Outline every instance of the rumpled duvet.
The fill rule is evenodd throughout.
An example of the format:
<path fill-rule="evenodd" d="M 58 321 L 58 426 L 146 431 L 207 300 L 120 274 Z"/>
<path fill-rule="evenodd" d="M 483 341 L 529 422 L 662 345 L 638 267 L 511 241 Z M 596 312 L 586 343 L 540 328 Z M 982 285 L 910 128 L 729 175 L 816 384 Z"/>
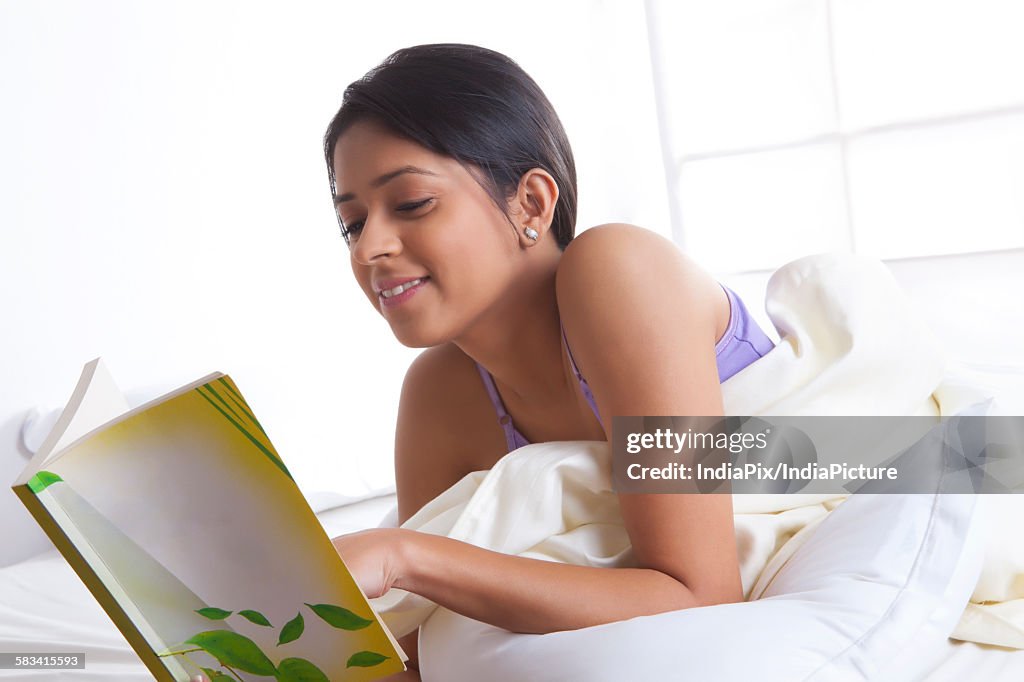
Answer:
<path fill-rule="evenodd" d="M 726 415 L 877 415 L 948 416 L 993 396 L 949 374 L 946 356 L 935 337 L 914 312 L 905 294 L 882 262 L 847 254 L 820 254 L 789 263 L 771 276 L 764 305 L 781 340 L 772 351 L 722 384 Z M 611 455 L 608 443 L 579 441 L 533 444 L 509 453 L 490 470 L 470 473 L 424 507 L 401 527 L 449 537 L 503 553 L 581 565 L 612 567 L 633 565 L 630 546 L 611 485 Z M 988 547 L 981 576 L 953 637 L 958 639 L 1024 649 L 1024 545 L 1018 531 L 1024 521 L 1024 498 L 1017 495 L 993 495 Z M 749 600 L 757 599 L 786 560 L 811 534 L 810 530 L 846 499 L 841 495 L 735 495 L 734 500 L 735 525 L 744 595 Z M 438 606 L 417 595 L 395 589 L 372 602 L 396 635 L 402 636 L 424 622 Z"/>

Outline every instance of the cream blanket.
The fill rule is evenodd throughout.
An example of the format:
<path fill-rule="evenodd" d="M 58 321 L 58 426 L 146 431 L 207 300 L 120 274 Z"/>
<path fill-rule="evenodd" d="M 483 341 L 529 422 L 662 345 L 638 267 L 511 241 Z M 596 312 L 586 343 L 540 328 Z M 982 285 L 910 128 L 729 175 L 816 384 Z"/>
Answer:
<path fill-rule="evenodd" d="M 944 355 L 933 335 L 917 317 L 904 293 L 882 262 L 844 254 L 825 254 L 796 260 L 775 272 L 767 286 L 766 309 L 781 339 L 774 350 L 721 385 L 726 415 L 949 415 L 990 396 L 947 375 Z M 533 444 L 509 453 L 490 470 L 471 473 L 421 509 L 402 527 L 446 536 L 504 553 L 575 564 L 608 567 L 631 565 L 631 551 L 610 480 L 611 458 L 608 443 L 582 441 Z M 1024 547 L 1018 531 L 1024 521 L 1024 496 L 991 495 L 993 524 L 982 576 L 953 637 L 1024 649 Z M 745 598 L 757 599 L 787 559 L 810 536 L 810 530 L 844 499 L 842 495 L 734 495 L 735 528 Z M 437 606 L 420 596 L 395 589 L 372 602 L 399 637 L 421 624 Z"/>

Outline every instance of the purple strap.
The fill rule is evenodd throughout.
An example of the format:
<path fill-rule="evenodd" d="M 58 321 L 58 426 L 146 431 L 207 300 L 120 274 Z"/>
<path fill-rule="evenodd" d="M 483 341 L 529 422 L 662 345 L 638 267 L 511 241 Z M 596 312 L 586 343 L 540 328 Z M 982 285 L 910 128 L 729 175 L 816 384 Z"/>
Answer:
<path fill-rule="evenodd" d="M 570 346 L 568 344 L 564 329 L 560 321 L 560 326 L 562 334 L 562 338 L 569 357 L 572 368 L 580 384 L 584 396 L 598 420 L 603 428 L 603 422 L 598 411 L 594 397 L 589 386 L 576 365 Z"/>
<path fill-rule="evenodd" d="M 477 362 L 477 368 L 484 383 L 485 387 L 498 415 L 498 420 L 504 431 L 509 452 L 530 443 L 515 427 L 501 399 L 491 374 Z M 583 394 L 599 422 L 603 425 L 592 392 L 577 366 L 565 336 L 564 327 L 560 325 L 563 340 L 574 372 L 581 386 Z"/>
<path fill-rule="evenodd" d="M 509 452 L 530 443 L 515 428 L 498 393 L 492 377 L 489 372 L 478 363 L 475 364 L 482 378 L 488 393 L 498 415 L 498 420 L 504 431 Z"/>

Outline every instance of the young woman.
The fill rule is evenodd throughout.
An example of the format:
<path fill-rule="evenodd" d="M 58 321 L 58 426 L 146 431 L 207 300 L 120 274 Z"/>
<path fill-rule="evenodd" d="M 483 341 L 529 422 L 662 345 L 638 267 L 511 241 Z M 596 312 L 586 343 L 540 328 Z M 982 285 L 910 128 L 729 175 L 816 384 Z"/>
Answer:
<path fill-rule="evenodd" d="M 665 239 L 639 227 L 619 223 L 593 227 L 575 238 L 576 177 L 572 153 L 561 123 L 538 85 L 508 57 L 476 46 L 446 44 L 401 49 L 346 90 L 342 106 L 327 128 L 325 150 L 334 201 L 356 281 L 402 345 L 427 349 L 411 364 L 402 387 L 396 436 L 398 514 L 401 523 L 469 472 L 487 469 L 508 452 L 530 442 L 610 439 L 612 415 L 721 415 L 723 410 L 720 383 L 761 356 L 772 346 L 739 299 Z M 453 611 L 515 632 L 538 633 L 580 628 L 647 614 L 743 600 L 729 495 L 619 495 L 623 515 L 637 567 L 614 569 L 574 566 L 501 554 L 445 538 L 402 529 L 374 529 L 335 538 L 335 545 L 369 598 L 395 587 L 418 593 Z M 402 638 L 413 670 L 391 679 L 417 679 L 416 632 Z M 358 338 L 341 351 L 358 363 Z"/>

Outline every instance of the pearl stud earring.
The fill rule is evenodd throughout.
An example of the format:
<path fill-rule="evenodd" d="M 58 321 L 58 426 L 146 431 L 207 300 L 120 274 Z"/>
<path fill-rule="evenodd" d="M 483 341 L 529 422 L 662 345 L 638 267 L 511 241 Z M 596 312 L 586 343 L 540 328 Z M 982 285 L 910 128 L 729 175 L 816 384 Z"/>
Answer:
<path fill-rule="evenodd" d="M 539 234 L 537 231 L 533 229 L 528 226 L 525 226 L 523 231 L 526 236 L 530 239 L 534 241 L 538 240 Z"/>

